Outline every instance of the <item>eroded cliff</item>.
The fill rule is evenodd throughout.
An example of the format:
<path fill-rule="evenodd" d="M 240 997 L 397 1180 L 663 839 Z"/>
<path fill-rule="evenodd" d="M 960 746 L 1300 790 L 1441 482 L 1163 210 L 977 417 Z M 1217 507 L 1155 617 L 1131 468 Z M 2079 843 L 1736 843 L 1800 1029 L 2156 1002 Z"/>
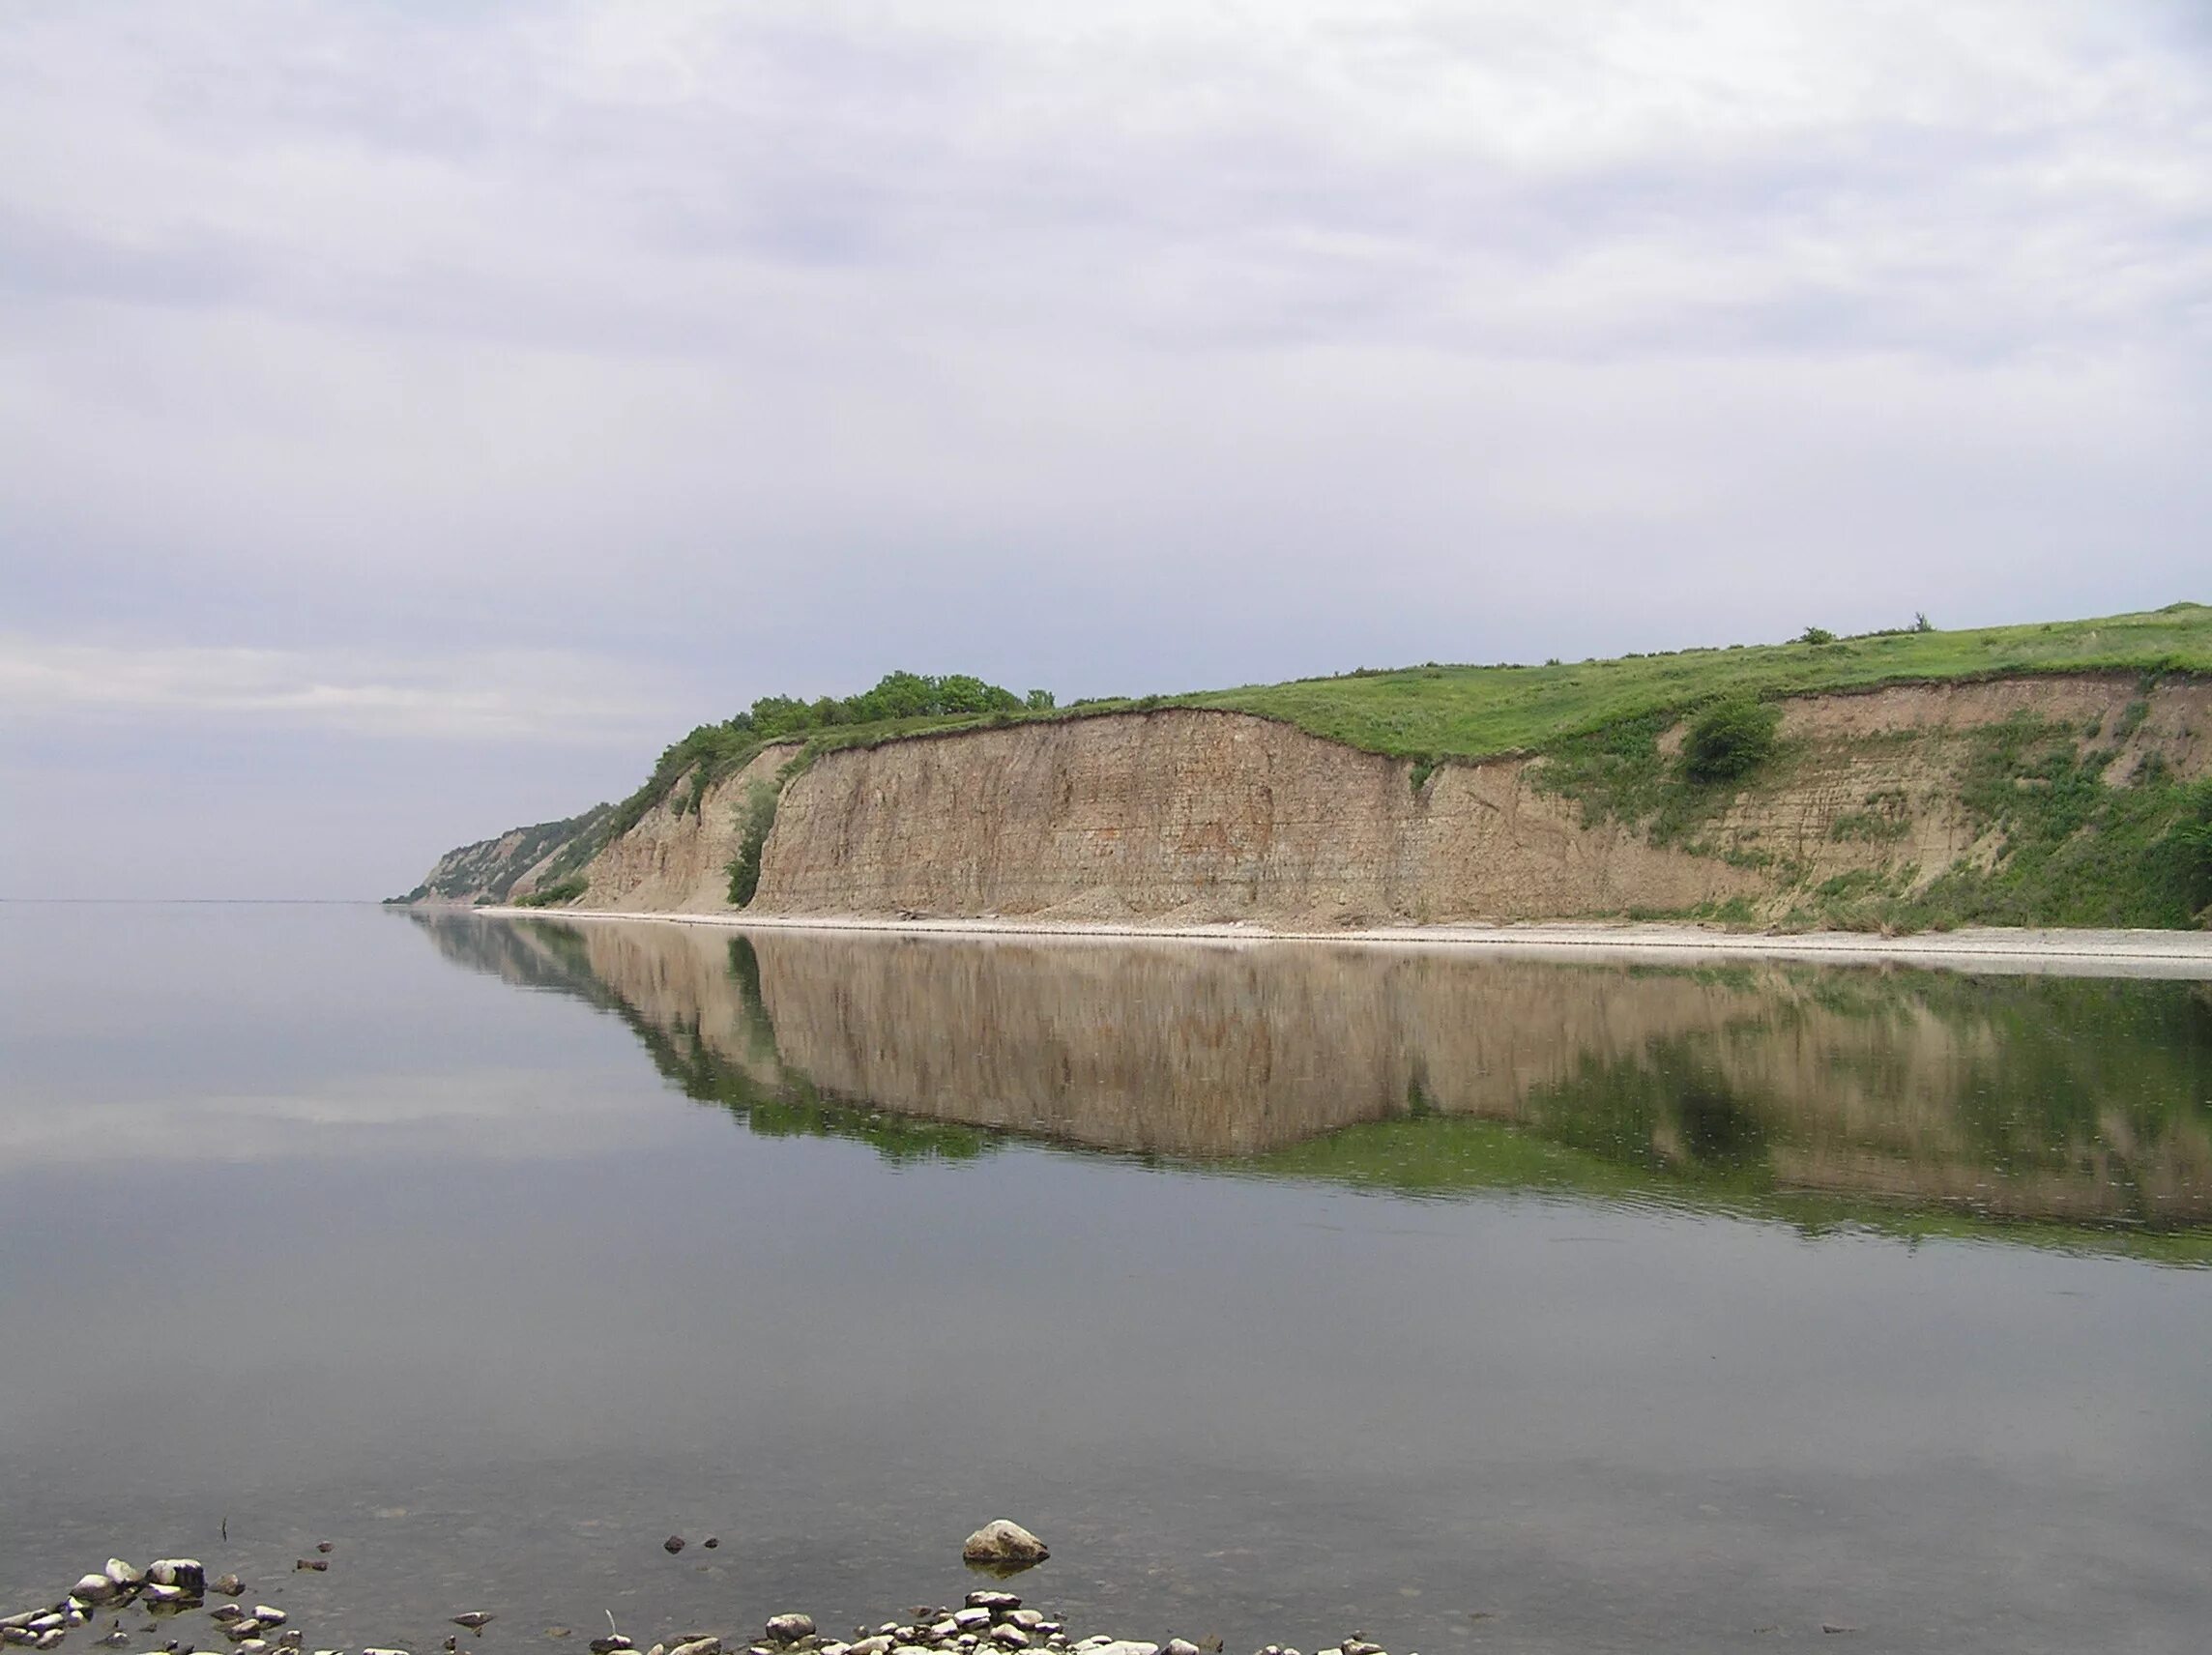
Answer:
<path fill-rule="evenodd" d="M 2212 755 L 2212 685 L 2177 680 L 2146 691 L 2132 678 L 2088 676 L 1910 687 L 1793 699 L 1783 708 L 1784 760 L 1672 838 L 1571 784 L 1543 757 L 1418 768 L 1241 713 L 1173 710 L 905 741 L 827 754 L 786 789 L 763 860 L 760 912 L 1033 915 L 1056 918 L 1334 923 L 1565 917 L 1721 908 L 1759 917 L 1842 878 L 1904 891 L 1997 853 L 2004 823 L 1968 804 L 1992 728 L 2064 734 L 2059 745 L 2103 755 L 2099 785 L 2121 789 L 2145 773 L 2201 777 Z"/>
<path fill-rule="evenodd" d="M 1306 927 L 1659 915 L 1804 923 L 2186 924 L 2207 894 L 2147 893 L 2170 856 L 2178 787 L 2212 771 L 2212 682 L 2108 673 L 1893 686 L 1784 700 L 1775 757 L 1736 786 L 1689 790 L 1675 775 L 1684 724 L 1654 722 L 1545 754 L 1427 766 L 1346 746 L 1251 713 L 1183 707 L 1010 724 L 806 754 L 796 742 L 764 747 L 732 775 L 693 769 L 603 843 L 571 833 L 548 854 L 544 828 L 468 848 L 440 863 L 447 900 L 531 894 L 598 911 L 726 913 L 750 797 L 781 787 L 750 910 L 764 915 L 912 915 L 1165 923 L 1246 920 Z M 2041 856 L 2037 879 L 2001 879 Z"/>

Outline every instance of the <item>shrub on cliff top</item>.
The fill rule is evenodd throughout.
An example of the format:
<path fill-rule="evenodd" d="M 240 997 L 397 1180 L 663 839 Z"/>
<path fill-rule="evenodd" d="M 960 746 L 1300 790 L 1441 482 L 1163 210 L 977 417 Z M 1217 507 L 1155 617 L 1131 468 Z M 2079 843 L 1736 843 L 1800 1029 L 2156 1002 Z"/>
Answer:
<path fill-rule="evenodd" d="M 1703 784 L 1740 781 L 1772 756 L 1780 715 L 1779 707 L 1748 699 L 1731 699 L 1712 706 L 1694 721 L 1683 745 L 1683 769 L 1689 780 Z"/>

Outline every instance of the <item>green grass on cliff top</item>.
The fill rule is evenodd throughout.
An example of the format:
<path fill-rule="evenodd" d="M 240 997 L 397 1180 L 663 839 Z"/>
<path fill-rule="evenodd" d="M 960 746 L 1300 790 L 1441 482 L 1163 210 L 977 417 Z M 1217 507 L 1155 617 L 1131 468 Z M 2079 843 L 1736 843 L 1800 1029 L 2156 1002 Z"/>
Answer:
<path fill-rule="evenodd" d="M 1731 695 L 1766 697 L 1900 683 L 2081 671 L 2212 674 L 2212 607 L 2181 602 L 2157 611 L 2089 620 L 1968 630 L 1865 634 L 1830 642 L 1704 648 L 1550 665 L 1427 665 L 1181 694 L 1094 700 L 1053 711 L 923 717 L 825 728 L 779 739 L 802 743 L 801 765 L 827 751 L 1008 725 L 1169 708 L 1215 708 L 1268 717 L 1355 748 L 1414 760 L 1474 759 L 1543 749 L 1581 734 L 1651 713 L 1681 711 Z M 687 774 L 693 776 L 693 805 L 707 783 L 732 772 L 769 742 L 724 726 L 703 726 L 664 754 L 653 777 L 616 810 L 608 836 L 625 830 Z"/>
<path fill-rule="evenodd" d="M 1655 711 L 1679 710 L 1730 695 L 1773 696 L 1916 682 L 1966 680 L 2023 674 L 2107 670 L 2212 674 L 2212 607 L 2183 602 L 2153 612 L 2081 621 L 1978 629 L 1866 635 L 1826 643 L 1711 648 L 1543 666 L 1427 666 L 1163 698 L 1153 705 L 1215 707 L 1274 718 L 1357 748 L 1412 758 L 1479 757 L 1542 748 L 1572 736 Z"/>

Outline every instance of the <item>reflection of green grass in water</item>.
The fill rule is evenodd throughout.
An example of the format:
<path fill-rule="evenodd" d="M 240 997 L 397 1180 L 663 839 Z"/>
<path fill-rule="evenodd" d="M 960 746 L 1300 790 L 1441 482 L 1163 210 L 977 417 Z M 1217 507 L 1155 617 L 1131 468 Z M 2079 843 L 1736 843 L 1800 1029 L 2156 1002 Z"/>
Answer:
<path fill-rule="evenodd" d="M 1761 1169 L 1665 1173 L 1551 1141 L 1516 1125 L 1473 1118 L 1427 1116 L 1358 1124 L 1240 1163 L 1210 1165 L 1214 1171 L 1271 1179 L 1319 1182 L 1405 1197 L 1433 1198 L 1513 1192 L 1565 1195 L 1787 1223 L 1811 1235 L 1860 1230 L 1902 1239 L 1947 1238 L 2021 1243 L 2081 1253 L 2111 1254 L 2179 1264 L 2212 1266 L 2212 1234 L 2199 1230 L 2159 1231 L 2057 1222 L 2006 1221 L 1938 1205 L 1890 1204 L 1865 1198 L 1775 1189 Z"/>

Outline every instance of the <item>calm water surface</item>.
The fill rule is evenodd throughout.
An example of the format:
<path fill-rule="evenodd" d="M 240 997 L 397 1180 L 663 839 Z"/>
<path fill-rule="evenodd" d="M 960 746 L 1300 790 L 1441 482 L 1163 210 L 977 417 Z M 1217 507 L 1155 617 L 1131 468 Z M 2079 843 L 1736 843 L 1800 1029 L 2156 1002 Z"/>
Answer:
<path fill-rule="evenodd" d="M 1312 946 L 984 943 L 393 915 L 355 908 L 0 906 L 0 1611 L 44 1602 L 110 1553 L 195 1553 L 294 1611 L 314 1645 L 435 1647 L 460 1609 L 497 1611 L 481 1655 L 574 1650 L 543 1629 L 736 1630 L 795 1607 L 836 1628 L 965 1591 L 959 1538 L 1000 1514 L 1044 1533 L 1056 1555 L 1018 1587 L 1091 1629 L 1321 1646 L 1358 1626 L 1395 1651 L 1750 1649 L 1850 1624 L 1854 1650 L 2203 1650 L 2212 1609 L 2212 991 L 2206 985 L 1763 967 L 1689 973 Z M 328 1575 L 290 1570 L 328 1538 Z"/>

